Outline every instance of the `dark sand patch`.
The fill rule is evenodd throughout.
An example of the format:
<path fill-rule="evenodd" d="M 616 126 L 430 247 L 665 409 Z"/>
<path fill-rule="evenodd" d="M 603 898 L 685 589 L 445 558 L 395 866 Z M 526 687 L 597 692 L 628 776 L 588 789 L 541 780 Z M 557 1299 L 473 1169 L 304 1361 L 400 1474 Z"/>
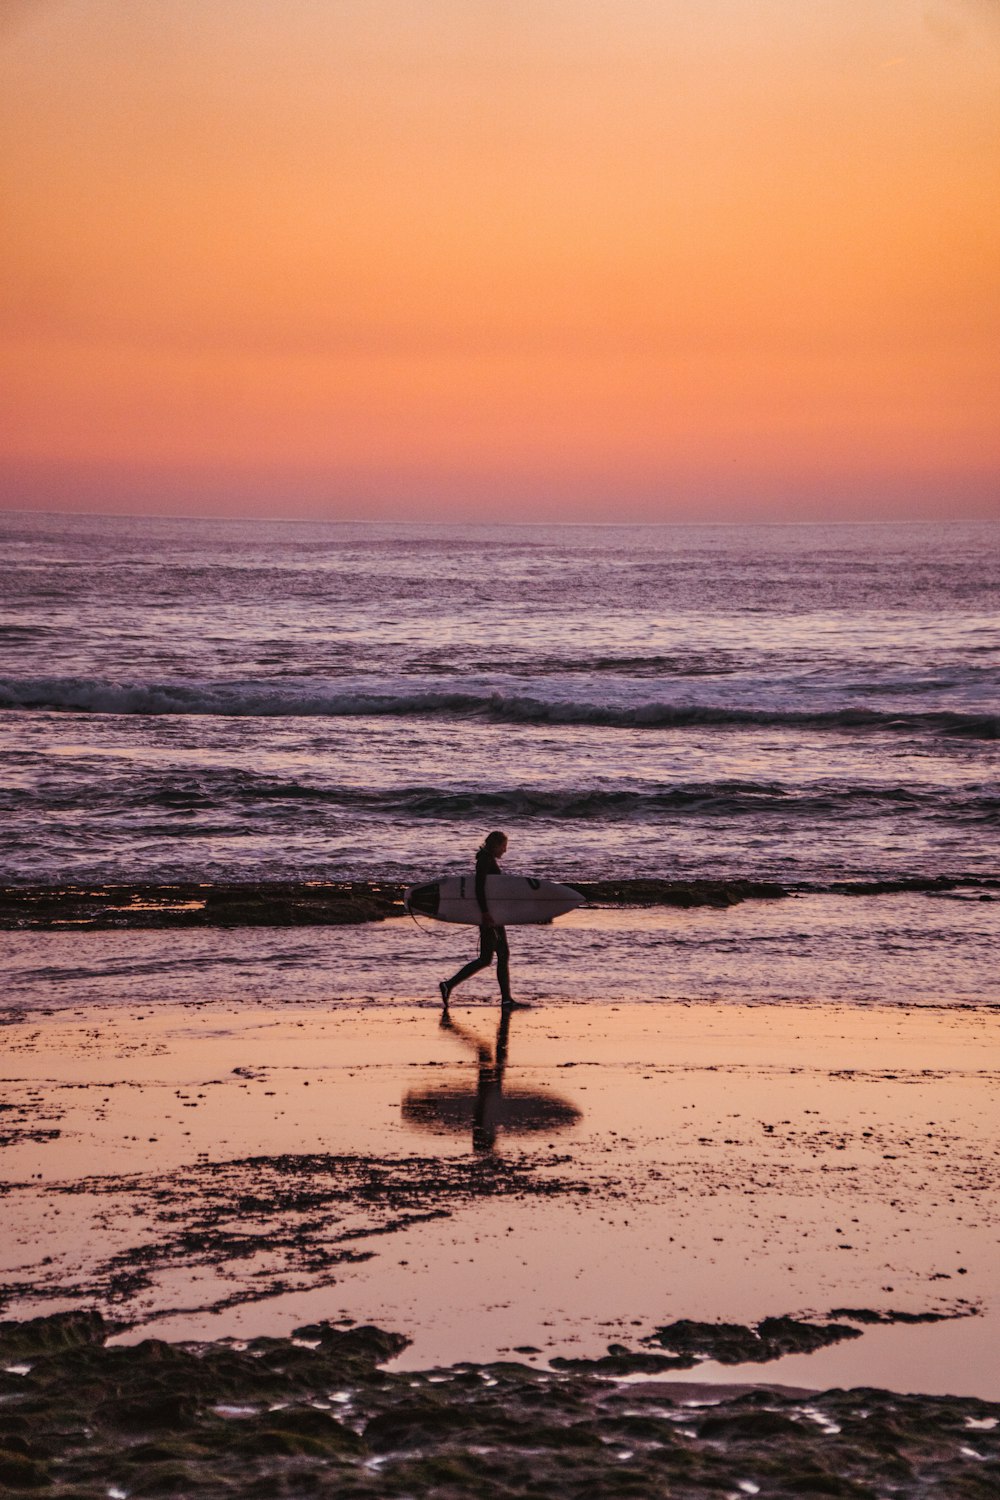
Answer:
<path fill-rule="evenodd" d="M 173 1171 L 85 1178 L 48 1187 L 54 1198 L 82 1195 L 97 1202 L 99 1222 L 106 1238 L 119 1241 L 131 1226 L 141 1226 L 141 1239 L 93 1261 L 84 1280 L 72 1280 L 57 1263 L 34 1265 L 29 1276 L 0 1285 L 0 1306 L 23 1300 L 98 1301 L 126 1323 L 135 1299 L 175 1272 L 186 1278 L 208 1269 L 227 1290 L 198 1305 L 144 1311 L 142 1322 L 179 1313 L 217 1313 L 227 1307 L 327 1285 L 336 1280 L 335 1269 L 371 1258 L 366 1241 L 454 1215 L 478 1201 L 590 1193 L 593 1184 L 568 1176 L 569 1158 L 549 1155 L 528 1159 L 488 1156 L 445 1158 L 409 1155 L 390 1159 L 314 1153 L 195 1163 Z M 3 1188 L 11 1200 L 31 1183 L 10 1183 Z"/>

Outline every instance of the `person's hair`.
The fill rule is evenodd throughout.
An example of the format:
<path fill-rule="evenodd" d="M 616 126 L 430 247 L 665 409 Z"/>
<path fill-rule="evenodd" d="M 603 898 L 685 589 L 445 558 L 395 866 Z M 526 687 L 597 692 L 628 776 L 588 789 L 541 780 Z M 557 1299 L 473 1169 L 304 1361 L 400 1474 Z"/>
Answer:
<path fill-rule="evenodd" d="M 495 854 L 499 848 L 507 842 L 507 835 L 501 831 L 492 831 L 486 837 L 481 847 L 481 851 L 491 855 Z"/>

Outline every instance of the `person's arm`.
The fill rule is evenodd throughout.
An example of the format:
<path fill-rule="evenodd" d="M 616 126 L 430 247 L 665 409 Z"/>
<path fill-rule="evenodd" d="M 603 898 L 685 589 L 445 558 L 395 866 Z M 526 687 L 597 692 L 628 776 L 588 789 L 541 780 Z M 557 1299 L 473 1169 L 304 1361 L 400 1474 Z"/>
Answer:
<path fill-rule="evenodd" d="M 478 856 L 476 861 L 475 888 L 476 899 L 484 918 L 484 925 L 491 927 L 496 925 L 489 911 L 486 896 L 486 875 L 497 872 L 496 861 L 487 856 Z"/>

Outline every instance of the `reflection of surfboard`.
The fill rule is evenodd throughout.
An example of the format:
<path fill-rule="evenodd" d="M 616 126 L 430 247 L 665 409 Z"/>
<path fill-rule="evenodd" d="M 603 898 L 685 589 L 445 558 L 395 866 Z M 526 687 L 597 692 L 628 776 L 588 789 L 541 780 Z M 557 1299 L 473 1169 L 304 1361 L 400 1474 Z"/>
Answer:
<path fill-rule="evenodd" d="M 493 1117 L 491 1123 L 502 1126 L 509 1134 L 563 1128 L 577 1123 L 581 1117 L 580 1111 L 568 1101 L 556 1095 L 514 1088 L 482 1097 L 472 1088 L 440 1086 L 435 1088 L 407 1093 L 402 1102 L 402 1117 L 410 1124 L 424 1128 L 466 1131 L 476 1122 L 478 1107 Z"/>
<path fill-rule="evenodd" d="M 545 923 L 583 904 L 585 898 L 573 888 L 559 883 L 510 874 L 491 874 L 486 876 L 486 897 L 490 914 L 498 925 L 524 925 Z M 446 922 L 477 926 L 482 924 L 482 913 L 476 899 L 474 874 L 469 873 L 409 888 L 404 897 L 407 910 Z"/>

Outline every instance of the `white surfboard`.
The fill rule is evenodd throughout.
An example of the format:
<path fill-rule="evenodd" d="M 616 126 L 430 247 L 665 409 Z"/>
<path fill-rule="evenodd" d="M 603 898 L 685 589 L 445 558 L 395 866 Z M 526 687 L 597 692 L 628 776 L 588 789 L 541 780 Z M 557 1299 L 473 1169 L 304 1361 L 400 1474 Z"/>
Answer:
<path fill-rule="evenodd" d="M 585 897 L 573 888 L 559 883 L 504 873 L 486 875 L 486 900 L 491 915 L 498 926 L 544 924 L 584 903 Z M 450 923 L 479 926 L 484 920 L 476 897 L 474 872 L 412 887 L 405 892 L 404 901 L 408 911 Z"/>

